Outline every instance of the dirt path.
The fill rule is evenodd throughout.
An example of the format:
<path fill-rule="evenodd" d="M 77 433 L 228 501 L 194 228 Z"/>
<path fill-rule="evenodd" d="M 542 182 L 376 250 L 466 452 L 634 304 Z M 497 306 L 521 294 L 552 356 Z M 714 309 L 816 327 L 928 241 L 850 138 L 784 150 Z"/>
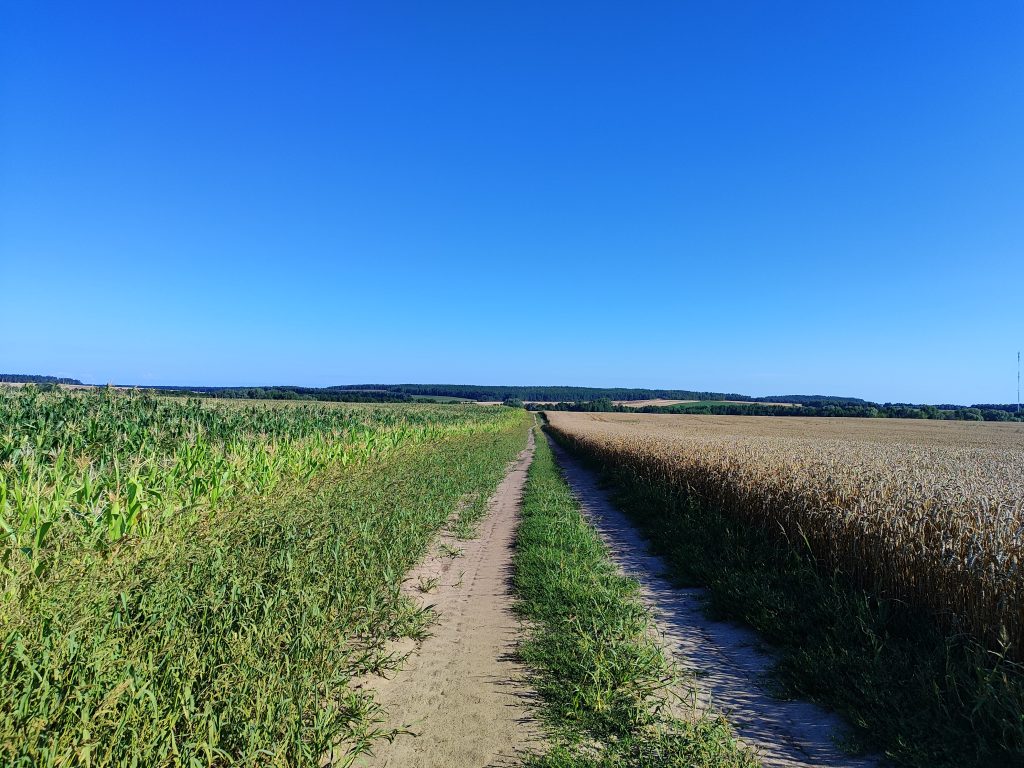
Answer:
<path fill-rule="evenodd" d="M 433 632 L 390 680 L 378 679 L 371 684 L 391 718 L 386 727 L 408 727 L 416 736 L 404 735 L 377 748 L 373 757 L 363 759 L 355 765 L 395 768 L 443 766 L 447 768 L 480 768 L 514 764 L 515 753 L 540 740 L 540 729 L 531 720 L 526 703 L 531 693 L 524 683 L 525 672 L 513 659 L 520 623 L 511 611 L 512 595 L 509 583 L 515 532 L 527 470 L 533 457 L 534 438 L 531 430 L 528 443 L 490 500 L 489 513 L 479 526 L 477 538 L 463 542 L 444 534 L 424 561 L 408 575 L 404 589 L 422 603 L 433 605 L 439 616 Z M 463 552 L 454 558 L 452 548 Z"/>
<path fill-rule="evenodd" d="M 864 768 L 883 765 L 875 758 L 851 758 L 834 745 L 834 737 L 842 735 L 842 719 L 806 701 L 784 701 L 771 697 L 758 683 L 770 669 L 771 657 L 761 651 L 756 633 L 736 625 L 708 620 L 702 610 L 703 589 L 677 589 L 661 576 L 667 569 L 661 559 L 649 553 L 647 543 L 599 486 L 595 477 L 556 443 L 551 443 L 558 461 L 590 521 L 598 529 L 622 570 L 639 581 L 644 599 L 654 614 L 661 641 L 683 667 L 695 673 L 699 707 L 712 707 L 726 714 L 742 740 L 757 750 L 766 768 L 789 768 L 817 766 Z"/>

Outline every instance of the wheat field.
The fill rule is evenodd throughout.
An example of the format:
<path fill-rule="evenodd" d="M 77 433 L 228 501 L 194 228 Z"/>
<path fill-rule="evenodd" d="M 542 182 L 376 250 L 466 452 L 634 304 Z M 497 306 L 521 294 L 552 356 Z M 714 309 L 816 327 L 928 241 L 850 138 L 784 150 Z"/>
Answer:
<path fill-rule="evenodd" d="M 737 417 L 551 412 L 548 419 L 555 433 L 590 457 L 678 495 L 718 507 L 731 516 L 809 549 L 821 568 L 840 570 L 856 583 L 880 595 L 905 601 L 934 613 L 949 628 L 970 633 L 994 649 L 1020 659 L 1024 628 L 1024 581 L 1020 570 L 1024 551 L 1024 425 L 896 420 Z"/>

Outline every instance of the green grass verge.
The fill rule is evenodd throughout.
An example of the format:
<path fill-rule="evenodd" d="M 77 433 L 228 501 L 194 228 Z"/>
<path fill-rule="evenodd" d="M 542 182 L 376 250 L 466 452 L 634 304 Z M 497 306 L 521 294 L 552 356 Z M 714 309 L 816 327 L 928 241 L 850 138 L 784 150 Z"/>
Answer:
<path fill-rule="evenodd" d="M 650 635 L 651 618 L 639 599 L 637 584 L 617 571 L 596 531 L 587 523 L 557 467 L 544 437 L 539 435 L 535 457 L 528 474 L 514 566 L 514 584 L 520 600 L 518 608 L 533 628 L 521 649 L 522 658 L 534 674 L 534 683 L 542 701 L 538 712 L 551 734 L 552 747 L 546 754 L 530 757 L 526 764 L 534 768 L 622 768 L 626 766 L 750 768 L 758 762 L 737 743 L 725 718 L 694 716 L 693 721 L 677 719 L 669 711 L 671 689 L 679 683 L 676 673 Z"/>
<path fill-rule="evenodd" d="M 803 549 L 776 544 L 760 532 L 690 498 L 680 498 L 613 465 L 593 465 L 616 490 L 616 502 L 643 531 L 680 585 L 707 587 L 710 612 L 714 617 L 738 620 L 756 629 L 779 653 L 775 674 L 782 695 L 810 698 L 842 713 L 854 729 L 850 749 L 884 751 L 897 765 L 919 768 L 992 768 L 1024 765 L 1024 668 L 986 650 L 964 636 L 949 636 L 928 616 L 896 601 L 879 599 L 851 585 L 840 573 L 821 572 Z M 578 446 L 565 436 L 552 432 L 569 449 L 580 455 Z"/>

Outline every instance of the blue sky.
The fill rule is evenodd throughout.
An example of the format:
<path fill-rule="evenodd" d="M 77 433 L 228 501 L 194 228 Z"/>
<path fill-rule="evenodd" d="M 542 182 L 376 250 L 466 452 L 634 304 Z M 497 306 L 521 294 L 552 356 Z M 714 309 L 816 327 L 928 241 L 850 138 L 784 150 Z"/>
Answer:
<path fill-rule="evenodd" d="M 1024 255 L 1024 3 L 651 2 L 647 3 L 11 3 L 0 18 L 0 273 L 3 277 L 0 371 L 64 374 L 94 382 L 222 384 L 404 382 L 525 383 L 675 387 L 763 394 L 824 393 L 927 402 L 1009 402 L 1015 398 L 1015 353 L 1024 343 L 1020 276 Z"/>

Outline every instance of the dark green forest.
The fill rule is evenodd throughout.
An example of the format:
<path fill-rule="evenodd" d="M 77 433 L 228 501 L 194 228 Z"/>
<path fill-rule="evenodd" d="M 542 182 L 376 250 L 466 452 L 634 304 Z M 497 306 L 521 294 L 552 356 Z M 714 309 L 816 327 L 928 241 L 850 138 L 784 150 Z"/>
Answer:
<path fill-rule="evenodd" d="M 384 391 L 342 391 L 331 388 L 316 388 L 296 386 L 272 386 L 268 387 L 234 387 L 228 388 L 206 387 L 184 388 L 157 388 L 153 390 L 167 396 L 193 397 L 197 396 L 221 399 L 246 399 L 297 400 L 331 402 L 356 402 L 393 403 L 414 402 L 415 398 L 407 394 Z"/>
<path fill-rule="evenodd" d="M 858 398 L 821 395 L 785 395 L 757 397 L 733 393 L 670 389 L 580 387 L 563 385 L 549 386 L 438 384 L 359 384 L 322 387 L 283 385 L 247 387 L 174 386 L 139 387 L 168 396 L 197 396 L 214 398 L 396 403 L 413 402 L 421 398 L 459 398 L 478 401 L 495 401 L 532 410 L 601 411 L 690 414 L 933 419 L 987 421 L 1024 421 L 1016 404 L 934 405 L 903 403 L 877 403 Z M 0 382 L 48 385 L 83 383 L 76 379 L 24 374 L 0 374 Z M 690 400 L 694 402 L 663 406 L 640 406 L 616 405 L 614 401 L 638 401 L 651 399 Z M 538 401 L 554 405 L 537 405 L 529 401 Z"/>
<path fill-rule="evenodd" d="M 76 379 L 70 378 L 28 374 L 6 374 L 0 373 L 0 383 L 18 383 L 57 384 L 82 385 L 82 382 Z"/>
<path fill-rule="evenodd" d="M 567 386 L 522 386 L 439 384 L 402 384 L 396 385 L 374 384 L 331 386 L 335 390 L 372 390 L 398 392 L 416 396 L 433 396 L 458 397 L 481 401 L 503 401 L 507 399 L 516 399 L 525 401 L 536 400 L 553 402 L 570 401 L 589 401 L 604 398 L 615 400 L 639 400 L 656 398 L 705 400 L 722 399 L 735 399 L 750 400 L 746 396 L 720 393 L 679 390 L 667 390 L 616 388 L 602 388 Z"/>

